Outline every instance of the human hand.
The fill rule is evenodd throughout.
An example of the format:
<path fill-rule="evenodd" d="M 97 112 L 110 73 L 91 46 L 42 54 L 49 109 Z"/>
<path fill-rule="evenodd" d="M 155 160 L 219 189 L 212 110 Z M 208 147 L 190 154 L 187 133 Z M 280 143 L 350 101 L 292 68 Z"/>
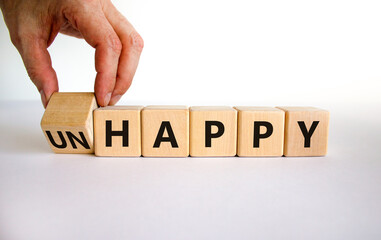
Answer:
<path fill-rule="evenodd" d="M 50 55 L 47 49 L 52 43 L 59 32 L 72 36 L 85 39 L 88 44 L 95 48 L 95 68 L 97 72 L 94 89 L 98 104 L 101 106 L 114 105 L 129 88 L 135 73 L 144 44 L 141 37 L 127 20 L 115 7 L 110 0 L 0 0 L 0 6 L 13 43 L 20 53 L 29 76 L 41 95 L 42 102 L 45 108 L 53 92 L 58 92 L 58 83 L 56 74 L 52 66 Z"/>

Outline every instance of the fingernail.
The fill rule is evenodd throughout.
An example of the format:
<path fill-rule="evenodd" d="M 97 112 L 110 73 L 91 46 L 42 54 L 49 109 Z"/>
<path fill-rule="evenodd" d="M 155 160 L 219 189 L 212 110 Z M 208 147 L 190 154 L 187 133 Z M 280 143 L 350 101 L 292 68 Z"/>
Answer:
<path fill-rule="evenodd" d="M 117 95 L 113 96 L 110 102 L 110 105 L 114 105 L 119 101 L 122 96 L 123 95 Z"/>
<path fill-rule="evenodd" d="M 111 98 L 111 93 L 107 93 L 109 94 L 106 94 L 104 101 L 104 106 L 108 106 L 109 103 Z"/>
<path fill-rule="evenodd" d="M 46 96 L 43 90 L 40 91 L 41 99 L 41 100 L 45 109 L 47 106 L 47 101 Z"/>

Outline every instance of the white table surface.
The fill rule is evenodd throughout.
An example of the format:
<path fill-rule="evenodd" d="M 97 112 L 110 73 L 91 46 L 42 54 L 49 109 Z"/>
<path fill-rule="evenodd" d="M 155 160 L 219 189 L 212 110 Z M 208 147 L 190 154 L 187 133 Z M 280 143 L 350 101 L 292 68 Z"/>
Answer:
<path fill-rule="evenodd" d="M 0 103 L 0 240 L 27 240 L 122 239 L 316 239 L 381 239 L 381 122 L 380 105 L 368 106 L 332 106 L 328 156 L 308 158 L 98 158 L 91 155 L 57 155 L 52 153 L 38 125 L 44 111 L 38 102 L 20 103 Z"/>

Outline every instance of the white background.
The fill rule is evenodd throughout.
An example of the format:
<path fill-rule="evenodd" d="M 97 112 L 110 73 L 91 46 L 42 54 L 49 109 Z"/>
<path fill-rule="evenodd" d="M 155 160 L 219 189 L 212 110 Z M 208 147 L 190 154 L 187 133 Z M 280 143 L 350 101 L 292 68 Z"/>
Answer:
<path fill-rule="evenodd" d="M 132 23 L 145 40 L 145 47 L 137 74 L 133 84 L 126 96 L 121 99 L 123 104 L 134 103 L 204 105 L 210 104 L 225 105 L 245 104 L 252 105 L 314 105 L 328 108 L 333 103 L 366 104 L 370 102 L 380 103 L 379 90 L 381 86 L 380 76 L 381 56 L 381 2 L 376 0 L 325 0 L 317 1 L 293 0 L 285 1 L 277 0 L 263 1 L 235 0 L 196 0 L 192 1 L 172 0 L 150 0 L 113 1 L 119 9 Z M 61 91 L 92 91 L 95 77 L 94 62 L 94 50 L 83 41 L 60 35 L 49 49 L 59 79 Z M 39 95 L 28 78 L 20 57 L 9 40 L 7 29 L 1 20 L 0 31 L 0 100 L 26 100 L 39 99 Z"/>
<path fill-rule="evenodd" d="M 113 2 L 134 25 L 145 40 L 145 46 L 137 74 L 130 90 L 122 99 L 121 104 L 250 105 L 311 105 L 328 109 L 331 113 L 329 152 L 326 157 L 312 158 L 185 158 L 181 159 L 121 158 L 96 158 L 91 155 L 58 155 L 51 152 L 39 126 L 43 112 L 38 93 L 28 78 L 16 49 L 11 45 L 5 25 L 0 20 L 0 240 L 111 239 L 352 239 L 381 239 L 381 211 L 381 96 L 381 2 L 364 0 L 279 1 L 207 0 L 184 1 L 180 0 L 120 0 Z M 92 91 L 95 77 L 93 49 L 80 40 L 60 35 L 49 49 L 62 91 Z"/>

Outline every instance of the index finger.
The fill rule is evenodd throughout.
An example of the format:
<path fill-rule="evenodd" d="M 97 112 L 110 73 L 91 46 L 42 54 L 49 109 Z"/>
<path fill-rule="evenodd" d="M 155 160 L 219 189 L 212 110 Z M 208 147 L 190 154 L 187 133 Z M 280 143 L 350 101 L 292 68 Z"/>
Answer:
<path fill-rule="evenodd" d="M 122 46 L 118 36 L 104 15 L 100 6 L 96 6 L 91 12 L 86 9 L 76 12 L 66 17 L 74 23 L 79 31 L 90 45 L 96 49 L 95 54 L 95 68 L 97 72 L 94 89 L 95 89 L 95 94 L 97 98 L 98 105 L 102 106 L 106 106 L 109 104 L 115 84 L 117 74 L 118 64 Z"/>
<path fill-rule="evenodd" d="M 115 86 L 110 103 L 110 105 L 114 105 L 126 91 L 127 91 L 131 84 L 134 76 L 137 69 L 140 57 L 144 44 L 143 40 L 130 23 L 115 7 L 111 2 L 107 6 L 105 13 L 107 18 L 118 35 L 122 43 L 123 47 L 120 57 L 116 81 Z"/>

